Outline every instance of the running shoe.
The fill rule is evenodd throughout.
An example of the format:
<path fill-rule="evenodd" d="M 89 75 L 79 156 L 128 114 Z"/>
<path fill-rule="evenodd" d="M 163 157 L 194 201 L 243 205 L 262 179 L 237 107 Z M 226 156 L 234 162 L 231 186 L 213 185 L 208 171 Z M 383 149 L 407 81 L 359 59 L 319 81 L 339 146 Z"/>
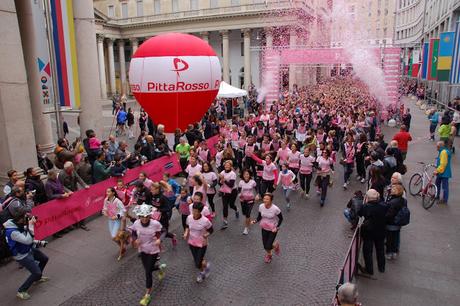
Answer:
<path fill-rule="evenodd" d="M 309 194 L 307 193 L 305 193 L 305 198 L 308 199 L 309 199 Z"/>
<path fill-rule="evenodd" d="M 196 280 L 197 283 L 202 283 L 204 279 L 204 276 L 202 272 L 200 272 L 197 277 Z"/>
<path fill-rule="evenodd" d="M 270 263 L 272 259 L 272 255 L 266 254 L 264 258 L 264 262 L 266 263 Z"/>
<path fill-rule="evenodd" d="M 172 239 L 172 243 L 173 247 L 176 247 L 177 245 L 177 241 L 175 233 Z"/>
<path fill-rule="evenodd" d="M 321 194 L 321 190 L 318 188 L 316 191 L 317 195 L 320 195 Z"/>
<path fill-rule="evenodd" d="M 159 266 L 158 279 L 160 282 L 164 279 L 165 275 L 165 270 L 167 266 L 167 265 L 163 263 L 164 264 L 160 264 Z"/>
<path fill-rule="evenodd" d="M 286 206 L 288 211 L 289 209 L 290 211 L 291 204 L 289 203 L 288 202 Z"/>
<path fill-rule="evenodd" d="M 323 207 L 325 202 L 324 200 L 320 200 L 320 206 Z"/>
<path fill-rule="evenodd" d="M 235 211 L 235 218 L 238 219 L 239 219 L 239 211 Z"/>
<path fill-rule="evenodd" d="M 17 292 L 16 296 L 20 299 L 22 300 L 26 300 L 30 299 L 31 296 L 26 292 L 25 291 L 23 292 Z"/>
<path fill-rule="evenodd" d="M 222 226 L 221 225 L 221 230 L 227 229 L 228 227 L 228 222 L 224 220 Z"/>
<path fill-rule="evenodd" d="M 385 258 L 388 260 L 392 260 L 393 258 L 392 253 L 387 253 L 386 255 L 385 253 Z"/>
<path fill-rule="evenodd" d="M 151 298 L 150 294 L 145 294 L 143 298 L 140 300 L 139 304 L 143 306 L 145 306 L 149 304 L 151 300 Z"/>
<path fill-rule="evenodd" d="M 359 175 L 357 175 L 356 178 L 359 182 L 361 180 L 361 176 Z"/>
<path fill-rule="evenodd" d="M 277 256 L 281 255 L 280 254 L 280 244 L 281 243 L 277 242 L 274 248 L 274 251 Z"/>
<path fill-rule="evenodd" d="M 207 262 L 204 272 L 204 278 L 208 278 L 210 273 L 210 268 L 211 266 L 209 262 Z"/>
<path fill-rule="evenodd" d="M 345 182 L 343 185 L 343 188 L 346 190 L 348 186 L 349 185 Z"/>
<path fill-rule="evenodd" d="M 363 178 L 359 181 L 362 183 L 365 183 L 365 178 Z"/>
<path fill-rule="evenodd" d="M 242 234 L 244 235 L 248 235 L 249 231 L 247 227 L 245 227 Z"/>
<path fill-rule="evenodd" d="M 43 276 L 36 282 L 38 283 L 42 283 L 47 282 L 51 279 L 49 277 Z"/>

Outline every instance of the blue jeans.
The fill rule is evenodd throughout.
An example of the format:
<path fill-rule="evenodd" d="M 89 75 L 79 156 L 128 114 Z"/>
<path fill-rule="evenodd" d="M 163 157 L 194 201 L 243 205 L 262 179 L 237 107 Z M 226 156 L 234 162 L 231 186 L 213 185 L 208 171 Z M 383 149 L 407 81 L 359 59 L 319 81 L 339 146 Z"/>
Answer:
<path fill-rule="evenodd" d="M 116 220 L 109 219 L 108 222 L 109 231 L 112 238 L 115 238 L 121 226 L 121 220 L 119 219 L 114 219 Z"/>
<path fill-rule="evenodd" d="M 283 194 L 285 199 L 287 203 L 290 203 L 290 195 L 292 191 L 292 189 L 286 188 L 287 189 L 283 188 Z"/>
<path fill-rule="evenodd" d="M 40 251 L 38 249 L 32 248 L 28 255 L 24 258 L 18 261 L 18 263 L 27 269 L 31 274 L 21 286 L 18 290 L 18 292 L 25 292 L 30 288 L 33 283 L 41 279 L 43 271 L 48 261 L 48 257 Z M 38 265 L 37 263 L 38 260 Z"/>
<path fill-rule="evenodd" d="M 353 221 L 351 216 L 351 212 L 349 208 L 345 208 L 343 213 L 344 213 L 345 218 L 351 223 L 353 224 Z"/>
<path fill-rule="evenodd" d="M 348 182 L 351 175 L 353 171 L 353 163 L 348 163 L 344 164 L 344 183 L 346 183 Z"/>
<path fill-rule="evenodd" d="M 448 182 L 449 178 L 448 178 L 437 176 L 436 179 L 436 184 L 438 191 L 437 197 L 440 198 L 441 192 L 441 188 L 443 191 L 443 198 L 442 198 L 447 204 L 448 200 L 449 192 L 449 187 Z"/>

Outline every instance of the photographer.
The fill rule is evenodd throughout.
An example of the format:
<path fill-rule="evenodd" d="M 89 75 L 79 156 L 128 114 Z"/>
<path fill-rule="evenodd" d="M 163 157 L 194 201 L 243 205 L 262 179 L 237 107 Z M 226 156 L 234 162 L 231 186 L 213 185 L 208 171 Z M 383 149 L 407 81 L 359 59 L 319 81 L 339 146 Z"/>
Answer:
<path fill-rule="evenodd" d="M 34 240 L 33 229 L 33 225 L 36 221 L 34 216 L 29 220 L 26 207 L 15 201 L 9 205 L 8 209 L 11 214 L 11 218 L 4 223 L 6 239 L 10 250 L 14 258 L 19 264 L 27 269 L 31 274 L 19 288 L 17 294 L 17 298 L 24 300 L 30 299 L 30 296 L 27 291 L 34 282 L 44 282 L 50 279 L 46 277 L 42 276 L 43 270 L 48 261 L 48 257 L 36 248 L 41 246 L 45 247 L 48 242 Z"/>

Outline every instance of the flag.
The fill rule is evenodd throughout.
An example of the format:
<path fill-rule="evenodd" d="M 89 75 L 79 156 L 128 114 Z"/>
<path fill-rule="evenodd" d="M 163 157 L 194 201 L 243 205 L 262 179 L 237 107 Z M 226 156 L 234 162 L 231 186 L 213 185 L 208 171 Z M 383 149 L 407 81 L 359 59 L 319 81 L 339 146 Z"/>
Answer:
<path fill-rule="evenodd" d="M 455 32 L 445 32 L 440 35 L 439 51 L 439 55 L 437 68 L 438 72 L 438 81 L 449 81 L 449 77 L 450 71 L 452 64 L 452 57 L 454 46 Z"/>
<path fill-rule="evenodd" d="M 429 55 L 428 74 L 428 80 L 437 80 L 437 66 L 438 60 L 439 42 L 439 38 L 434 38 L 436 39 L 430 39 Z"/>
<path fill-rule="evenodd" d="M 411 72 L 412 70 L 411 76 L 414 77 L 418 77 L 419 75 L 420 63 L 414 63 L 412 64 L 412 68 Z"/>
<path fill-rule="evenodd" d="M 460 83 L 460 21 L 457 21 L 455 34 L 453 55 L 452 64 L 451 68 L 450 81 L 453 85 L 455 83 Z"/>
<path fill-rule="evenodd" d="M 421 74 L 422 79 L 427 79 L 427 75 L 428 59 L 429 47 L 429 43 L 424 43 L 423 47 L 423 51 L 422 68 L 422 76 Z"/>
<path fill-rule="evenodd" d="M 412 68 L 413 58 L 413 54 L 412 50 L 409 50 L 409 53 L 408 58 L 409 56 L 408 64 L 408 68 L 407 75 L 410 76 L 412 75 Z"/>

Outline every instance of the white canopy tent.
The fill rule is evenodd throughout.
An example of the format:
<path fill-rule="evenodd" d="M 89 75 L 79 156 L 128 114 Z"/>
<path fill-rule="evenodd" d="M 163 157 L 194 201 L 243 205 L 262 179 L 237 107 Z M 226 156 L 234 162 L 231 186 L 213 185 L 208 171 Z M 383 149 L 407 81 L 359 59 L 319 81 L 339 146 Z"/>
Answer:
<path fill-rule="evenodd" d="M 230 85 L 223 81 L 220 83 L 220 87 L 218 93 L 217 98 L 236 98 L 246 96 L 248 95 L 247 91 Z"/>

